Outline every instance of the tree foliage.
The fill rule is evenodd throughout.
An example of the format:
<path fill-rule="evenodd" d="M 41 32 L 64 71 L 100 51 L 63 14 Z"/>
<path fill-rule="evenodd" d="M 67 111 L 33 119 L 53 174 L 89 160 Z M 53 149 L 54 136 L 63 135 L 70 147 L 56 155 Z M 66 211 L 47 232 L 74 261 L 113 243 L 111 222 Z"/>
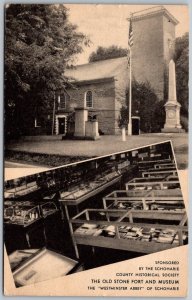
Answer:
<path fill-rule="evenodd" d="M 22 4 L 11 4 L 6 8 L 5 29 L 5 129 L 7 134 L 13 132 L 25 133 L 25 125 L 29 127 L 29 120 L 33 120 L 37 112 L 40 116 L 43 111 L 51 109 L 53 105 L 53 93 L 68 86 L 68 81 L 63 74 L 67 66 L 72 64 L 76 54 L 80 53 L 84 44 L 89 42 L 85 36 L 77 31 L 77 26 L 72 24 L 68 20 L 68 11 L 64 5 Z"/>
<path fill-rule="evenodd" d="M 149 82 L 145 83 L 140 83 L 136 81 L 132 81 L 132 116 L 139 115 L 140 117 L 140 127 L 141 131 L 146 132 L 159 132 L 162 127 L 163 127 L 164 123 L 165 115 L 163 106 L 164 102 L 159 101 L 154 91 L 150 86 Z M 125 126 L 127 127 L 128 123 L 129 105 L 129 88 L 126 93 L 126 106 L 122 106 L 120 113 L 119 124 L 120 127 Z"/>
<path fill-rule="evenodd" d="M 178 100 L 181 104 L 181 113 L 184 117 L 188 117 L 189 93 L 188 83 L 189 77 L 189 34 L 185 33 L 183 36 L 176 39 L 175 50 L 175 59 L 176 69 L 177 89 L 177 96 Z"/>
<path fill-rule="evenodd" d="M 89 62 L 94 62 L 108 59 L 122 57 L 127 56 L 128 50 L 125 48 L 123 48 L 113 45 L 109 47 L 103 47 L 99 46 L 96 51 L 97 52 L 92 52 L 89 57 Z"/>

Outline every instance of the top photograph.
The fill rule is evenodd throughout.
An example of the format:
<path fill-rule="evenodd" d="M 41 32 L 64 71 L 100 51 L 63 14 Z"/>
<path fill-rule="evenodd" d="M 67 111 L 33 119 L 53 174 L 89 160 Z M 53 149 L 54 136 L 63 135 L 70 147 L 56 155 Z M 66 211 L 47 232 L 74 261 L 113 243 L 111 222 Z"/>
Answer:
<path fill-rule="evenodd" d="M 4 100 L 4 111 L 5 123 L 4 132 L 5 152 L 5 168 L 40 168 L 44 170 L 87 159 L 171 140 L 174 148 L 178 169 L 187 169 L 188 163 L 188 103 L 189 57 L 189 20 L 188 7 L 184 5 L 112 5 L 90 4 L 6 4 L 5 9 Z"/>

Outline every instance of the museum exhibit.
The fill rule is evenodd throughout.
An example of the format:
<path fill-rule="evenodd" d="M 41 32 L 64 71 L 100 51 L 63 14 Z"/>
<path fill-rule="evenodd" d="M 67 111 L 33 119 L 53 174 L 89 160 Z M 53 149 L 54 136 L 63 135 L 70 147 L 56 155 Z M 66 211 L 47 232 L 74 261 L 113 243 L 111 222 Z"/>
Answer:
<path fill-rule="evenodd" d="M 4 241 L 15 283 L 18 287 L 70 274 L 125 260 L 187 244 L 188 236 L 187 217 L 171 142 L 168 141 L 136 149 L 94 158 L 51 169 L 39 173 L 5 181 L 4 194 Z M 46 266 L 47 256 L 50 263 Z"/>

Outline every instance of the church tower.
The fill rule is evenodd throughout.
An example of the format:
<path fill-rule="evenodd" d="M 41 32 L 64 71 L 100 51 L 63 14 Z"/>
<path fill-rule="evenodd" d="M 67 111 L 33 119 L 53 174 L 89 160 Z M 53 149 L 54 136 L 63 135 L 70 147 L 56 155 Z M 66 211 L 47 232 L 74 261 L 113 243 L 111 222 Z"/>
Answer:
<path fill-rule="evenodd" d="M 133 14 L 132 20 L 133 36 L 132 59 L 132 66 L 133 78 L 139 82 L 144 82 L 148 81 L 151 85 L 160 100 L 164 99 L 165 79 L 165 75 L 168 70 L 168 65 L 170 61 L 173 57 L 175 48 L 175 26 L 179 23 L 169 12 L 169 11 L 162 6 L 152 7 L 154 8 L 144 10 Z"/>

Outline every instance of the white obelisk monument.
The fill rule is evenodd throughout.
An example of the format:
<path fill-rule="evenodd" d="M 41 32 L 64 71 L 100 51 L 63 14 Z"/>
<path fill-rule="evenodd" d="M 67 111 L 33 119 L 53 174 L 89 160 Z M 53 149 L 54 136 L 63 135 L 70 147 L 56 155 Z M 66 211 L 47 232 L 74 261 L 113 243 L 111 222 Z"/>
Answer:
<path fill-rule="evenodd" d="M 171 60 L 169 64 L 169 81 L 168 100 L 166 104 L 165 103 L 166 119 L 165 124 L 163 130 L 162 128 L 162 132 L 182 132 L 183 130 L 181 129 L 180 120 L 180 110 L 181 106 L 179 102 L 177 101 L 176 90 L 176 79 L 175 68 L 175 64 L 173 60 Z"/>

